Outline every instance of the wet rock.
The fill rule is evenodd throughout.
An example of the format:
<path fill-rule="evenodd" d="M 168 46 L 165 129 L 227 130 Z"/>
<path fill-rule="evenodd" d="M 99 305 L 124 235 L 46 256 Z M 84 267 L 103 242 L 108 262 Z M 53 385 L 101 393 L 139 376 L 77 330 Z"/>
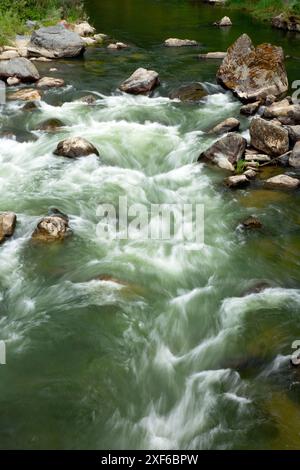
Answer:
<path fill-rule="evenodd" d="M 258 281 L 260 282 L 256 282 L 243 293 L 243 296 L 260 293 L 267 289 L 272 287 L 271 284 L 265 281 Z"/>
<path fill-rule="evenodd" d="M 41 100 L 41 96 L 39 92 L 37 90 L 33 89 L 29 88 L 31 89 L 22 89 L 9 95 L 9 99 L 12 100 L 31 101 L 37 101 Z"/>
<path fill-rule="evenodd" d="M 81 37 L 82 41 L 84 42 L 85 46 L 92 46 L 96 44 L 97 42 L 94 38 L 88 37 Z"/>
<path fill-rule="evenodd" d="M 290 166 L 296 168 L 300 168 L 300 141 L 296 143 L 289 157 L 288 162 Z"/>
<path fill-rule="evenodd" d="M 242 174 L 244 175 L 234 175 L 229 177 L 225 179 L 225 184 L 230 188 L 238 188 L 247 186 L 249 184 L 249 180 L 246 175 Z"/>
<path fill-rule="evenodd" d="M 289 137 L 292 144 L 298 142 L 296 141 L 300 141 L 300 125 L 297 125 L 293 126 L 287 126 L 286 128 L 289 134 Z"/>
<path fill-rule="evenodd" d="M 159 77 L 158 73 L 152 70 L 148 70 L 143 68 L 139 68 L 126 80 L 119 87 L 121 91 L 132 94 L 144 94 L 148 93 L 154 89 L 159 83 Z"/>
<path fill-rule="evenodd" d="M 2 212 L 4 213 L 0 213 L 0 244 L 4 242 L 6 238 L 11 237 L 13 234 L 15 230 L 17 218 L 16 216 L 17 215 L 12 212 Z"/>
<path fill-rule="evenodd" d="M 63 79 L 50 77 L 42 77 L 36 84 L 36 86 L 39 88 L 46 88 L 61 87 L 65 85 L 65 81 Z"/>
<path fill-rule="evenodd" d="M 210 53 L 203 54 L 199 54 L 198 57 L 200 59 L 205 59 L 203 60 L 210 59 L 224 59 L 226 57 L 227 53 L 228 52 L 208 52 Z"/>
<path fill-rule="evenodd" d="M 294 178 L 284 174 L 283 174 L 272 177 L 267 180 L 266 181 L 266 187 L 270 188 L 279 189 L 295 189 L 299 187 L 300 181 L 296 178 Z"/>
<path fill-rule="evenodd" d="M 266 163 L 271 161 L 271 157 L 267 156 L 269 155 L 259 153 L 258 151 L 254 150 L 247 149 L 245 155 L 245 161 L 248 162 L 262 163 Z"/>
<path fill-rule="evenodd" d="M 21 80 L 19 78 L 15 77 L 9 77 L 7 80 L 7 85 L 10 86 L 16 86 L 20 84 L 21 82 Z"/>
<path fill-rule="evenodd" d="M 64 219 L 67 223 L 69 223 L 69 219 L 68 215 L 60 211 L 59 209 L 55 208 L 50 208 L 48 212 L 48 216 L 62 217 L 60 218 Z"/>
<path fill-rule="evenodd" d="M 84 103 L 90 105 L 94 104 L 97 100 L 97 98 L 93 95 L 87 95 L 85 96 L 80 98 L 74 101 Z"/>
<path fill-rule="evenodd" d="M 284 63 L 284 56 L 282 48 L 267 44 L 259 45 L 256 49 L 253 45 L 251 40 L 248 35 L 244 34 L 227 50 L 227 55 L 217 73 L 217 79 L 220 84 L 227 89 L 231 90 L 241 100 L 246 102 L 257 101 L 264 98 L 270 94 L 280 96 L 288 90 L 288 80 Z"/>
<path fill-rule="evenodd" d="M 127 44 L 120 42 L 115 42 L 117 43 L 112 43 L 107 46 L 108 49 L 113 50 L 118 50 L 130 48 L 129 47 Z"/>
<path fill-rule="evenodd" d="M 28 50 L 31 55 L 41 56 L 52 59 L 52 58 L 75 57 L 83 53 L 84 49 L 84 43 L 80 36 L 76 32 L 70 31 L 61 25 L 55 25 L 57 26 L 44 27 L 32 33 L 31 40 L 28 47 Z"/>
<path fill-rule="evenodd" d="M 52 59 L 45 57 L 32 57 L 31 56 L 30 61 L 43 62 L 51 62 L 52 60 Z"/>
<path fill-rule="evenodd" d="M 288 16 L 283 13 L 272 19 L 272 26 L 276 28 L 281 29 L 288 31 L 293 31 L 300 32 L 300 18 L 293 15 Z"/>
<path fill-rule="evenodd" d="M 272 95 L 268 95 L 265 99 L 264 105 L 265 104 L 267 106 L 269 106 L 273 104 L 276 100 L 277 99 L 276 96 Z"/>
<path fill-rule="evenodd" d="M 38 130 L 50 132 L 54 132 L 61 127 L 65 126 L 64 125 L 64 124 L 61 120 L 54 118 L 53 118 L 45 121 L 36 126 L 36 130 Z"/>
<path fill-rule="evenodd" d="M 220 20 L 214 23 L 215 26 L 222 27 L 227 27 L 232 26 L 232 22 L 230 18 L 227 16 L 224 17 Z"/>
<path fill-rule="evenodd" d="M 172 91 L 169 95 L 170 99 L 179 99 L 180 101 L 194 103 L 192 102 L 197 102 L 199 101 L 208 94 L 204 87 L 199 83 L 191 83 L 193 84 L 184 85 L 177 89 Z"/>
<path fill-rule="evenodd" d="M 54 215 L 48 216 L 43 218 L 38 224 L 35 230 L 32 235 L 32 239 L 38 241 L 44 242 L 63 241 L 71 232 L 69 226 L 68 221 L 60 215 Z"/>
<path fill-rule="evenodd" d="M 251 116 L 255 114 L 256 114 L 259 109 L 261 103 L 260 101 L 256 101 L 256 102 L 245 104 L 247 105 L 243 105 L 240 109 L 240 112 L 242 115 Z"/>
<path fill-rule="evenodd" d="M 28 112 L 35 111 L 39 109 L 38 102 L 36 101 L 29 101 L 22 107 L 22 111 L 26 111 Z"/>
<path fill-rule="evenodd" d="M 268 155 L 279 156 L 285 153 L 289 150 L 289 136 L 287 130 L 276 125 L 258 117 L 252 120 L 250 127 L 251 145 L 255 148 Z"/>
<path fill-rule="evenodd" d="M 83 37 L 94 35 L 96 31 L 97 30 L 86 21 L 83 22 L 79 23 L 74 25 L 73 30 L 76 33 L 80 36 L 84 36 Z"/>
<path fill-rule="evenodd" d="M 242 226 L 246 229 L 258 229 L 262 228 L 262 224 L 260 220 L 256 217 L 255 216 L 251 216 L 242 222 Z"/>
<path fill-rule="evenodd" d="M 208 132 L 211 134 L 221 134 L 229 132 L 233 132 L 238 130 L 240 126 L 240 121 L 239 121 L 235 118 L 227 118 L 227 119 L 223 121 Z"/>
<path fill-rule="evenodd" d="M 93 154 L 99 156 L 99 152 L 94 146 L 94 145 L 89 142 L 85 139 L 80 137 L 72 137 L 64 140 L 59 143 L 54 153 L 55 155 L 60 156 L 71 158 L 81 157 L 86 156 Z"/>
<path fill-rule="evenodd" d="M 180 47 L 193 46 L 197 46 L 199 45 L 197 41 L 193 40 L 186 39 L 170 38 L 166 40 L 165 39 L 164 45 L 168 47 Z"/>
<path fill-rule="evenodd" d="M 256 169 L 251 169 L 251 168 L 244 171 L 243 175 L 245 175 L 248 179 L 252 180 L 250 179 L 255 179 L 257 175 L 257 171 L 254 170 Z"/>
<path fill-rule="evenodd" d="M 38 71 L 32 62 L 25 58 L 18 58 L 12 59 L 10 60 L 0 61 L 0 79 L 6 79 L 12 77 L 19 78 L 23 82 L 34 82 L 38 80 L 40 76 Z"/>
<path fill-rule="evenodd" d="M 100 33 L 98 34 L 96 34 L 92 37 L 95 39 L 96 43 L 100 43 L 99 44 L 104 42 L 108 37 L 106 34 Z"/>
<path fill-rule="evenodd" d="M 198 161 L 202 162 L 202 160 L 210 162 L 222 168 L 227 170 L 234 171 L 234 166 L 238 160 L 242 158 L 245 152 L 247 141 L 241 135 L 234 133 L 230 133 L 223 137 L 212 145 L 212 146 L 200 155 Z"/>

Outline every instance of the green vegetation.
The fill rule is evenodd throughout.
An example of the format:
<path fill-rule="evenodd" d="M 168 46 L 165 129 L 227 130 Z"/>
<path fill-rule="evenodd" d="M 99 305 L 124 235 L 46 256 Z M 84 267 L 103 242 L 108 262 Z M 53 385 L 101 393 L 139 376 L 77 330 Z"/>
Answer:
<path fill-rule="evenodd" d="M 263 19 L 268 19 L 274 16 L 282 13 L 287 16 L 292 15 L 300 16 L 300 4 L 299 0 L 228 0 L 228 6 L 232 8 L 243 8 L 249 11 L 254 14 L 254 15 Z"/>
<path fill-rule="evenodd" d="M 43 24 L 48 25 L 54 24 L 63 18 L 71 22 L 83 17 L 84 15 L 83 5 L 81 0 L 20 0 L 13 2 L 10 0 L 0 0 L 0 45 L 8 44 L 10 38 L 13 38 L 17 34 L 22 34 L 29 30 L 26 26 L 26 20 L 31 20 L 43 22 Z"/>

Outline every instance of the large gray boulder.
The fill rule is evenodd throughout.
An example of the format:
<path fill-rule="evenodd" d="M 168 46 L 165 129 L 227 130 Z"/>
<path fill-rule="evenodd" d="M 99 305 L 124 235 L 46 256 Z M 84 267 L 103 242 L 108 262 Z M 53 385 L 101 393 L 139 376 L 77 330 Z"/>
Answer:
<path fill-rule="evenodd" d="M 220 139 L 216 142 L 208 149 L 202 153 L 199 157 L 198 161 L 200 162 L 203 160 L 215 164 L 221 168 L 229 170 L 234 172 L 234 166 L 238 160 L 240 160 L 244 155 L 247 143 L 246 139 L 243 138 L 240 134 L 234 133 L 229 133 L 229 134 Z"/>
<path fill-rule="evenodd" d="M 65 28 L 64 26 L 60 25 L 48 27 L 43 27 L 32 33 L 31 40 L 28 46 L 28 50 L 30 55 L 46 57 L 50 59 L 68 57 L 75 57 L 83 53 L 85 46 L 84 42 L 78 34 Z"/>
<path fill-rule="evenodd" d="M 25 58 L 15 58 L 13 59 L 0 61 L 0 79 L 7 79 L 11 77 L 15 77 L 19 79 L 23 82 L 33 82 L 39 80 L 40 76 L 38 71 L 34 64 L 29 60 Z"/>
<path fill-rule="evenodd" d="M 300 181 L 296 178 L 294 178 L 284 174 L 281 174 L 267 179 L 265 183 L 268 188 L 281 189 L 295 189 L 299 187 Z"/>
<path fill-rule="evenodd" d="M 273 123 L 257 117 L 252 120 L 250 126 L 251 146 L 260 151 L 268 155 L 279 156 L 285 154 L 289 149 L 289 134 L 287 130 Z"/>
<path fill-rule="evenodd" d="M 288 80 L 284 62 L 284 54 L 282 48 L 274 46 L 270 44 L 261 44 L 255 48 L 251 40 L 247 34 L 243 34 L 237 40 L 228 50 L 225 58 L 217 73 L 217 79 L 220 84 L 227 89 L 231 90 L 238 98 L 245 102 L 256 101 L 262 99 L 271 94 L 277 96 L 279 96 L 288 91 Z"/>
<path fill-rule="evenodd" d="M 54 152 L 55 155 L 60 156 L 71 158 L 83 157 L 88 156 L 94 154 L 99 156 L 99 151 L 95 147 L 95 146 L 85 139 L 80 137 L 72 137 L 64 140 L 58 143 L 56 150 Z"/>

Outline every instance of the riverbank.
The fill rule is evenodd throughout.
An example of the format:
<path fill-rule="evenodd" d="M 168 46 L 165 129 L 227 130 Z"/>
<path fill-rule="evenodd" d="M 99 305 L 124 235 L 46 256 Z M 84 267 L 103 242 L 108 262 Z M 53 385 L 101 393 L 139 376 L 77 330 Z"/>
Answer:
<path fill-rule="evenodd" d="M 270 20 L 274 17 L 281 14 L 287 19 L 291 16 L 295 16 L 300 19 L 300 5 L 298 1 L 289 0 L 288 2 L 283 0 L 253 0 L 249 1 L 243 0 L 229 0 L 227 6 L 231 9 L 241 9 L 245 10 L 250 13 L 257 18 L 265 21 Z"/>
<path fill-rule="evenodd" d="M 38 24 L 42 23 L 43 25 L 48 26 L 56 24 L 59 20 L 64 19 L 71 23 L 85 18 L 83 3 L 79 0 L 54 0 L 44 1 L 31 0 L 25 3 L 21 2 L 15 2 L 11 3 L 6 0 L 0 0 L 0 46 L 7 45 L 8 41 L 14 38 L 16 34 L 22 34 L 27 33 Z"/>

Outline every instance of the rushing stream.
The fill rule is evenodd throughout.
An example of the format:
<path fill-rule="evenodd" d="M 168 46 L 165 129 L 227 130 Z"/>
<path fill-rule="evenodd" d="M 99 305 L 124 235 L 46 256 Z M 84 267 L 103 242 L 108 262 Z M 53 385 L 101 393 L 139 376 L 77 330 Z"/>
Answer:
<path fill-rule="evenodd" d="M 195 163 L 198 156 L 213 140 L 204 131 L 227 117 L 239 117 L 240 102 L 215 84 L 215 75 L 219 61 L 197 61 L 197 52 L 224 50 L 244 31 L 257 43 L 267 41 L 283 46 L 287 55 L 300 57 L 300 37 L 275 31 L 239 12 L 229 13 L 235 26 L 225 31 L 210 26 L 225 13 L 196 1 L 146 0 L 86 0 L 87 10 L 97 30 L 132 45 L 131 49 L 115 52 L 99 47 L 89 48 L 83 59 L 37 64 L 40 74 L 65 78 L 66 87 L 45 92 L 38 111 L 22 111 L 22 102 L 10 102 L 2 108 L 0 150 L 0 209 L 17 212 L 18 222 L 15 236 L 0 247 L 0 339 L 7 341 L 7 364 L 0 367 L 0 448 L 179 448 L 183 449 L 300 448 L 300 372 L 289 365 L 292 342 L 300 338 L 300 281 L 299 194 L 265 190 L 258 185 L 246 190 L 231 192 L 223 187 L 224 172 Z M 102 240 L 97 231 L 97 207 L 102 202 L 117 204 L 119 196 L 127 196 L 129 203 L 197 203 L 205 205 L 205 247 L 192 252 L 181 241 Z M 34 245 L 29 239 L 38 221 L 52 206 L 69 215 L 73 234 L 64 244 Z M 152 97 L 124 95 L 115 90 L 139 65 L 159 71 L 161 84 Z M 71 160 L 56 157 L 52 153 L 59 141 L 70 135 L 85 137 L 99 148 L 100 155 Z M 210 95 L 197 105 L 182 104 L 168 98 L 169 92 L 180 85 L 197 80 L 206 86 Z M 168 37 L 191 38 L 203 43 L 201 48 L 166 49 L 160 44 Z M 255 213 L 264 223 L 264 229 L 254 234 L 237 231 L 238 223 Z M 36 131 L 37 125 L 49 118 L 59 118 L 66 126 L 56 133 Z M 291 58 L 286 62 L 290 81 L 298 79 L 299 59 Z M 91 106 L 73 100 L 92 92 L 98 96 L 97 105 Z M 258 283 L 266 283 L 271 287 L 257 294 L 250 291 Z M 247 119 L 242 120 L 242 132 L 247 136 Z M 16 134 L 15 141 L 7 132 Z"/>

